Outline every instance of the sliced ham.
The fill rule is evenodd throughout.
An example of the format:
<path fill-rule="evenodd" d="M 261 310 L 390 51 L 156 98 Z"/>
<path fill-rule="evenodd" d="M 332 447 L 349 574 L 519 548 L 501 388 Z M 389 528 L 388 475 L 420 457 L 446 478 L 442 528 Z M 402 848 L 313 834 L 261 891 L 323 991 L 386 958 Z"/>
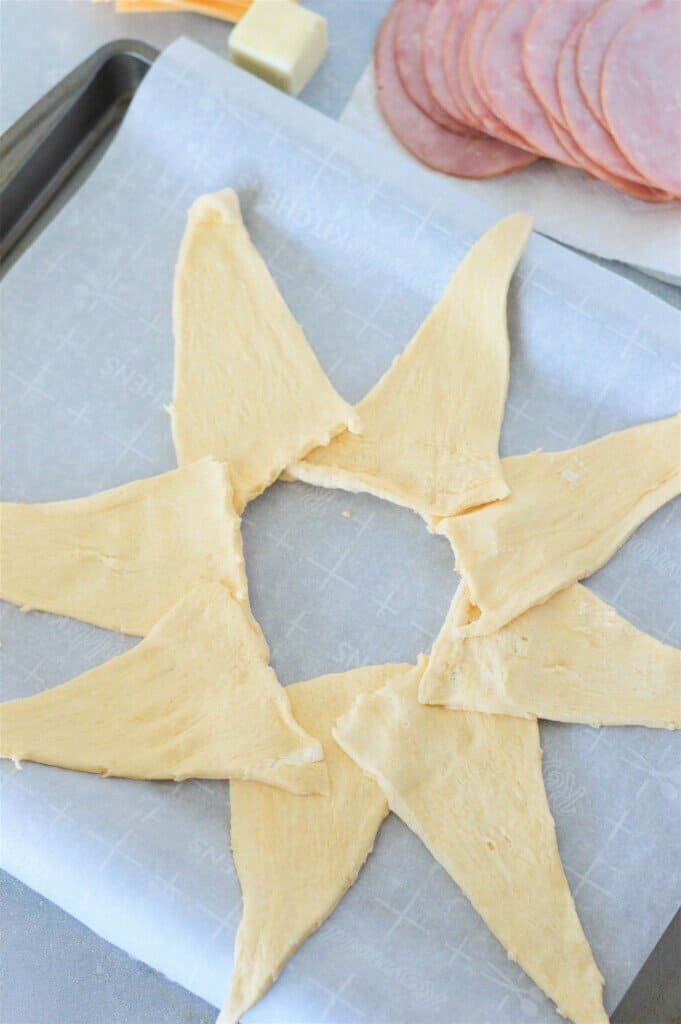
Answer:
<path fill-rule="evenodd" d="M 579 22 L 573 29 L 561 52 L 558 65 L 557 80 L 560 99 L 565 121 L 572 136 L 582 151 L 596 166 L 598 175 L 622 190 L 650 201 L 664 201 L 667 196 L 650 188 L 624 157 L 609 134 L 595 118 L 585 101 L 578 84 L 575 69 L 576 48 L 583 26 Z"/>
<path fill-rule="evenodd" d="M 399 6 L 395 36 L 395 57 L 399 75 L 406 92 L 422 111 L 443 127 L 460 134 L 467 134 L 468 130 L 461 122 L 454 119 L 437 101 L 428 87 L 424 72 L 423 51 L 423 36 L 428 18 L 435 4 L 435 0 L 402 0 Z"/>
<path fill-rule="evenodd" d="M 414 156 L 435 170 L 460 177 L 485 178 L 508 173 L 544 156 L 577 168 L 635 198 L 650 202 L 666 202 L 681 195 L 681 0 L 397 0 L 387 15 L 375 46 L 375 68 L 379 105 L 393 133 Z"/>
<path fill-rule="evenodd" d="M 607 129 L 600 97 L 600 86 L 601 70 L 606 50 L 616 34 L 631 16 L 643 7 L 650 0 L 602 0 L 584 22 L 577 45 L 576 64 L 577 79 L 584 99 L 595 118 Z"/>
<path fill-rule="evenodd" d="M 468 106 L 473 111 L 476 122 L 482 126 L 486 132 L 511 144 L 526 148 L 528 144 L 493 113 L 482 91 L 482 82 L 479 75 L 482 53 L 487 34 L 507 0 L 481 0 L 476 6 L 460 39 L 457 60 L 446 58 L 447 67 L 456 63 L 459 84 Z"/>
<path fill-rule="evenodd" d="M 611 134 L 631 164 L 652 184 L 676 197 L 681 196 L 681 8 L 678 0 L 655 0 L 633 15 L 616 34 L 606 52 L 601 74 L 601 99 L 604 115 Z"/>
<path fill-rule="evenodd" d="M 522 57 L 524 69 L 531 87 L 548 117 L 569 130 L 564 118 L 557 87 L 556 72 L 561 51 L 573 28 L 583 20 L 585 14 L 594 9 L 596 0 L 541 0 L 527 25 L 523 39 Z"/>
<path fill-rule="evenodd" d="M 374 57 L 378 101 L 386 120 L 396 137 L 414 156 L 433 169 L 461 177 L 484 178 L 505 174 L 531 162 L 534 157 L 494 140 L 463 137 L 447 130 L 427 116 L 410 98 L 403 87 L 397 68 L 395 57 L 395 40 L 399 8 L 404 0 L 400 0 L 391 10 L 385 19 L 377 38 Z"/>
<path fill-rule="evenodd" d="M 456 69 L 461 38 L 479 0 L 437 0 L 429 18 L 424 36 L 424 49 L 423 58 L 425 75 L 428 85 L 437 101 L 453 116 L 459 119 L 473 130 L 478 130 L 473 113 L 468 106 L 459 85 Z M 451 72 L 454 88 L 450 88 L 449 76 Z"/>
<path fill-rule="evenodd" d="M 504 122 L 536 152 L 568 164 L 574 162 L 559 141 L 542 107 L 536 98 L 525 73 L 522 57 L 522 43 L 525 30 L 538 5 L 539 0 L 511 0 L 502 9 L 487 35 L 483 50 L 480 71 L 485 96 L 497 117 Z"/>

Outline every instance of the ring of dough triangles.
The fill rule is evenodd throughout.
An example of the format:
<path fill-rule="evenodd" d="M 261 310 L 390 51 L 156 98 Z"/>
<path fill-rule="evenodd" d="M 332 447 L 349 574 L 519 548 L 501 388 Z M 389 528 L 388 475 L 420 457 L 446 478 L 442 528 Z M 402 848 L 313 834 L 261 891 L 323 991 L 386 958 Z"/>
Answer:
<path fill-rule="evenodd" d="M 55 689 L 0 706 L 0 752 L 5 756 L 136 778 L 238 778 L 233 794 L 233 845 L 245 896 L 232 993 L 221 1019 L 232 1022 L 262 995 L 300 942 L 327 916 L 357 875 L 390 804 L 461 886 L 508 951 L 576 1024 L 604 1021 L 602 984 L 565 880 L 542 780 L 538 729 L 535 716 L 672 726 L 677 653 L 636 631 L 576 582 L 608 559 L 638 524 L 679 490 L 678 420 L 645 424 L 567 452 L 498 458 L 498 444 L 508 382 L 507 290 L 531 227 L 526 214 L 507 216 L 473 247 L 411 343 L 355 411 L 336 394 L 247 234 L 233 190 L 200 197 L 190 211 L 175 274 L 174 321 L 176 340 L 173 433 L 180 469 L 73 502 L 0 506 L 2 598 L 146 637 L 135 649 Z M 414 509 L 451 541 L 464 578 L 430 659 L 415 666 L 377 666 L 281 688 L 268 662 L 267 645 L 248 605 L 238 513 L 283 472 L 302 480 L 372 493 Z M 598 692 L 574 710 L 595 638 L 606 619 L 627 649 L 626 704 L 613 715 L 607 705 L 608 672 L 601 672 Z M 546 629 L 557 651 L 566 630 L 584 630 L 567 661 L 575 675 L 574 692 L 550 690 L 550 666 L 531 644 L 537 629 Z M 310 881 L 300 835 L 286 836 L 292 822 L 318 833 L 322 881 L 305 901 L 289 902 Z M 543 548 L 538 509 L 555 534 L 579 527 L 581 542 Z M 534 688 L 517 669 L 526 642 L 541 678 Z M 279 875 L 292 882 L 270 906 L 259 891 Z M 258 839 L 269 821 L 277 834 L 272 858 Z M 504 565 L 509 529 L 524 556 Z M 347 821 L 357 812 L 362 820 L 349 837 Z M 656 673 L 656 695 L 640 694 Z"/>

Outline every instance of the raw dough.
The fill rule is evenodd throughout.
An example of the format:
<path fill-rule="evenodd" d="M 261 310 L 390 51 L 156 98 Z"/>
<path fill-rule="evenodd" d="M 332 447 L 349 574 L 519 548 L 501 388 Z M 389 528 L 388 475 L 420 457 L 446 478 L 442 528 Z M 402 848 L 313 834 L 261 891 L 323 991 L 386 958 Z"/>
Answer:
<path fill-rule="evenodd" d="M 589 590 L 577 582 L 517 618 L 493 635 L 460 639 L 450 630 L 470 617 L 465 585 L 461 583 L 444 626 L 435 643 L 418 691 L 420 702 L 467 710 L 599 725 L 643 725 L 653 727 L 681 727 L 681 653 L 636 629 Z"/>
<path fill-rule="evenodd" d="M 385 665 L 364 668 L 295 684 L 287 689 L 297 721 L 321 740 L 329 773 L 330 791 L 327 796 L 296 798 L 255 783 L 239 783 L 231 785 L 231 841 L 243 898 L 243 914 L 236 941 L 235 961 L 230 994 L 218 1024 L 233 1024 L 265 993 L 298 947 L 328 917 L 357 876 L 373 845 L 375 836 L 389 809 L 381 789 L 348 758 L 332 739 L 331 728 L 337 717 L 347 711 L 359 694 L 370 693 L 382 687 L 388 679 L 408 670 L 413 666 Z"/>
<path fill-rule="evenodd" d="M 506 322 L 506 304 L 509 282 L 531 230 L 531 217 L 516 213 L 497 224 L 472 248 L 452 278 L 444 294 L 400 357 L 357 407 L 364 429 L 358 438 L 346 432 L 289 469 L 290 475 L 310 483 L 371 493 L 419 511 L 424 516 L 449 516 L 508 495 L 498 456 L 498 439 L 504 412 L 509 370 L 509 345 Z"/>
<path fill-rule="evenodd" d="M 273 482 L 286 466 L 348 427 L 358 429 L 355 411 L 337 395 L 320 366 L 301 329 L 292 316 L 243 224 L 236 192 L 228 189 L 198 198 L 191 207 L 176 269 L 173 313 L 176 342 L 175 377 L 172 419 L 175 447 L 180 465 L 209 454 L 229 463 L 238 511 Z"/>
<path fill-rule="evenodd" d="M 471 620 L 457 630 L 459 636 L 485 635 L 492 633 L 534 605 L 539 604 L 569 584 L 589 576 L 605 563 L 647 517 L 680 492 L 681 482 L 679 416 L 616 432 L 574 449 L 548 453 L 535 453 L 503 459 L 503 470 L 512 492 L 508 499 L 460 517 L 442 520 L 435 530 L 447 536 L 455 552 L 457 569 L 463 577 L 473 606 Z"/>
<path fill-rule="evenodd" d="M 607 1018 L 602 1006 L 602 979 L 582 930 L 560 860 L 553 820 L 546 798 L 541 769 L 541 752 L 537 722 L 512 717 L 455 712 L 418 704 L 417 694 L 421 665 L 372 695 L 359 697 L 350 711 L 338 721 L 332 735 L 344 750 L 381 785 L 391 809 L 421 838 L 433 855 L 457 883 L 508 952 L 556 1004 L 559 1011 L 577 1024 L 606 1024 Z"/>
<path fill-rule="evenodd" d="M 328 778 L 321 745 L 294 720 L 287 695 L 268 664 L 268 650 L 264 637 L 247 611 L 218 583 L 203 582 L 195 587 L 158 622 L 144 641 L 130 651 L 62 685 L 31 697 L 0 704 L 0 756 L 115 776 L 146 779 L 225 778 L 255 779 L 300 794 L 327 792 Z"/>
<path fill-rule="evenodd" d="M 236 597 L 245 599 L 247 592 L 239 519 L 233 508 L 231 487 L 225 466 L 208 457 L 186 467 L 80 499 L 43 504 L 0 503 L 0 597 L 29 609 L 37 609 L 67 615 L 105 628 L 144 636 L 165 612 L 200 578 L 223 582 Z"/>

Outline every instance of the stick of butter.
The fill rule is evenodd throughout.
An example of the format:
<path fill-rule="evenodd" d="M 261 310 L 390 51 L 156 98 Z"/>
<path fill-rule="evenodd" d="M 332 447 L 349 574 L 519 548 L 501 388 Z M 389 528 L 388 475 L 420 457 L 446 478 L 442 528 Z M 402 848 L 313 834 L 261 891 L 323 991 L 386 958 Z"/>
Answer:
<path fill-rule="evenodd" d="M 290 0 L 255 0 L 230 35 L 229 49 L 233 62 L 289 93 L 297 96 L 324 59 L 327 45 L 326 19 Z"/>

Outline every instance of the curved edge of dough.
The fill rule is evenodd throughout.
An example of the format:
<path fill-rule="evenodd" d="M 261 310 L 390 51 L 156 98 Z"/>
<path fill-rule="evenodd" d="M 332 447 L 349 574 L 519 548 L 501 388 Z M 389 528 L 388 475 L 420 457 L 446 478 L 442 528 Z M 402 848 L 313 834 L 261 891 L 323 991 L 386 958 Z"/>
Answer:
<path fill-rule="evenodd" d="M 287 952 L 286 956 L 266 978 L 260 982 L 255 989 L 249 989 L 240 976 L 235 987 L 230 989 L 228 1001 L 219 1014 L 215 1024 L 239 1024 L 244 1014 L 261 1000 L 279 978 L 287 964 L 302 946 L 334 912 L 358 877 L 374 848 L 376 839 L 371 845 L 349 873 L 335 902 L 325 907 L 318 920 L 311 924 L 307 931 L 299 936 Z M 387 801 L 376 834 L 376 838 L 382 823 L 389 814 Z"/>
<path fill-rule="evenodd" d="M 196 199 L 191 205 L 188 212 L 188 219 L 193 222 L 202 222 L 210 220 L 216 220 L 226 224 L 244 224 L 240 204 L 237 193 L 231 188 L 226 188 L 215 192 L 203 194 Z"/>

